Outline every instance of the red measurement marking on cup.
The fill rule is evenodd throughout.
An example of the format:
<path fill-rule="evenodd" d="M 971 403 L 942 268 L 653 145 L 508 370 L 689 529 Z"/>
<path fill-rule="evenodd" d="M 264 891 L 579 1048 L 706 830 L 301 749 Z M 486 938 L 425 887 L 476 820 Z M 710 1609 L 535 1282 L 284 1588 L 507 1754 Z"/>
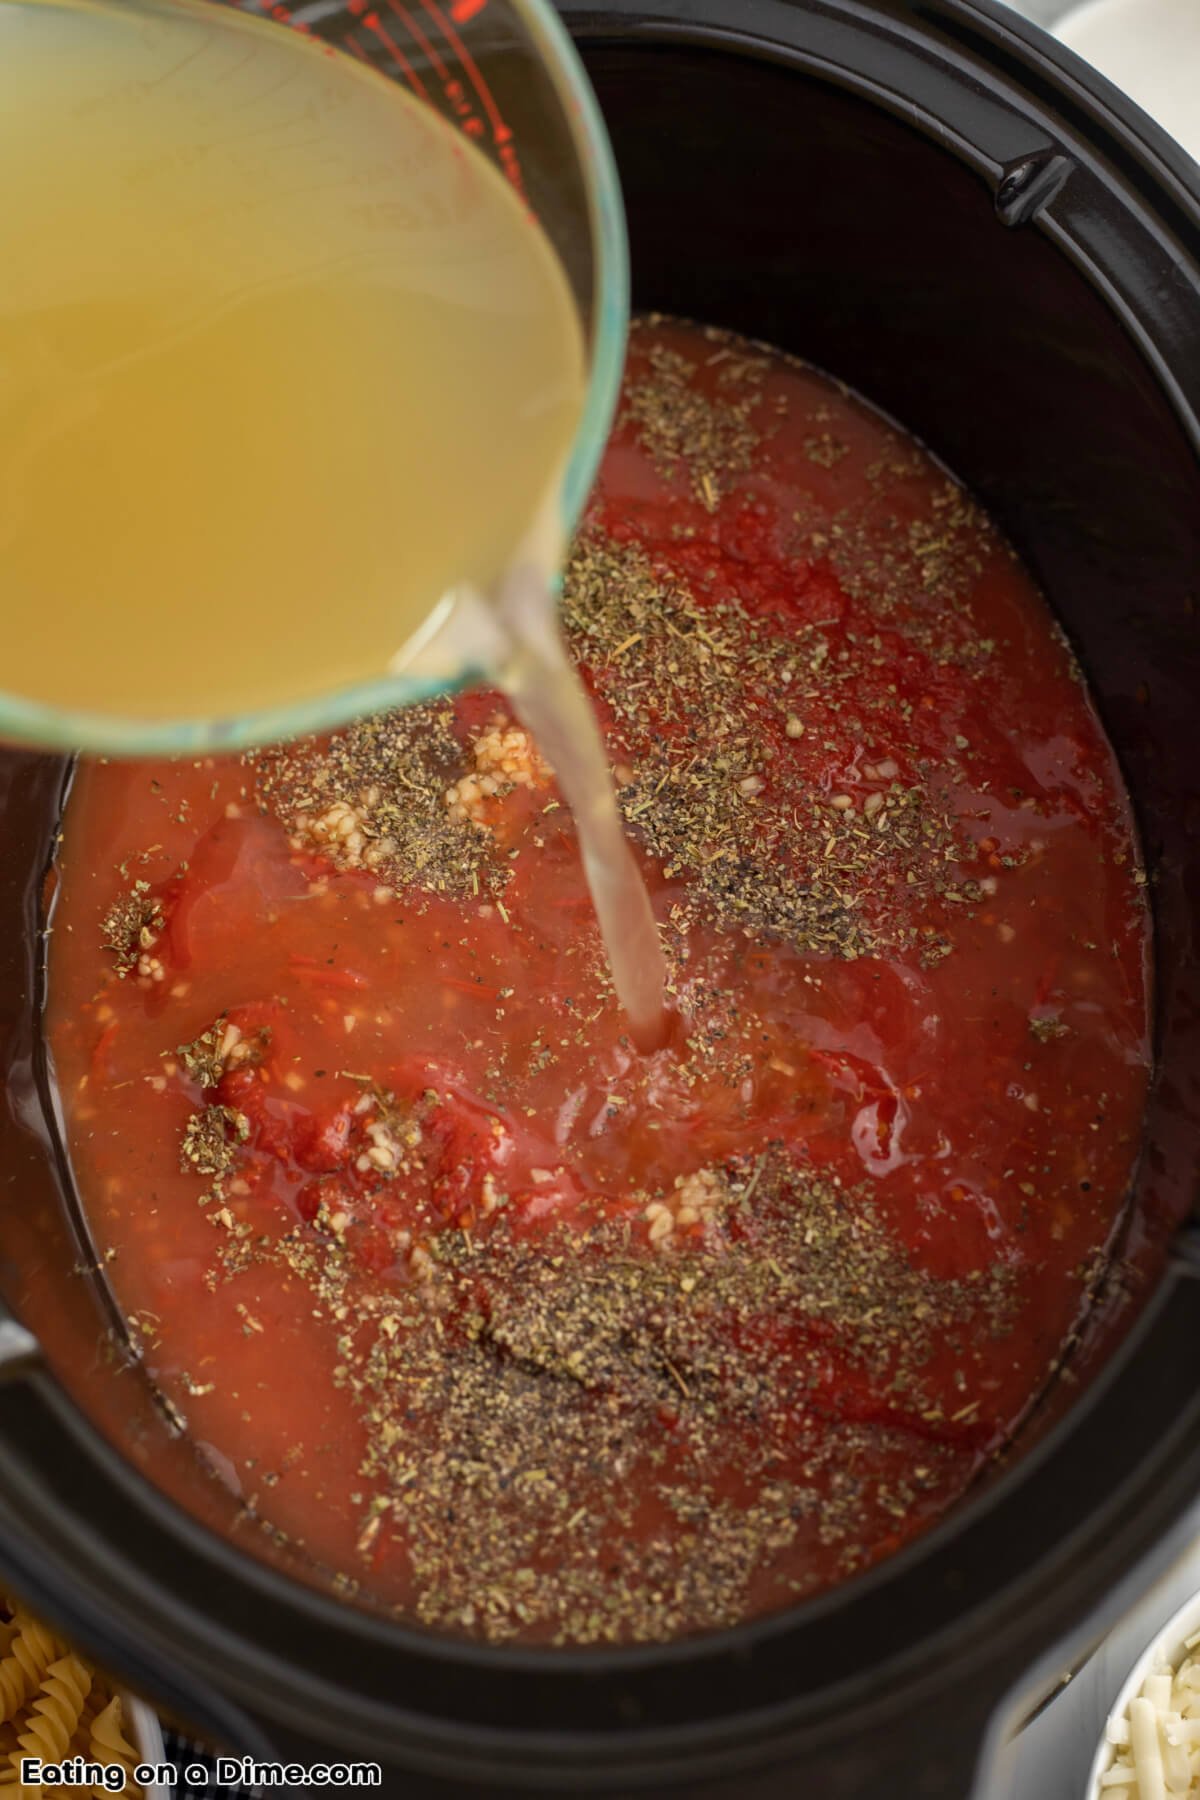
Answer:
<path fill-rule="evenodd" d="M 422 7 L 437 24 L 475 89 L 491 126 L 493 142 L 496 146 L 504 173 L 518 192 L 524 195 L 524 183 L 518 154 L 512 141 L 513 133 L 502 117 L 491 91 L 454 26 L 448 21 L 434 0 L 421 0 Z"/>
<path fill-rule="evenodd" d="M 462 131 L 473 138 L 483 137 L 486 133 L 486 126 L 474 108 L 474 104 L 463 83 L 455 78 L 445 83 L 444 92 L 448 103 L 453 111 Z"/>
<path fill-rule="evenodd" d="M 419 23 L 399 0 L 388 0 L 391 11 L 397 16 L 428 58 L 439 77 L 445 82 L 450 77 L 447 65 L 434 44 Z"/>
<path fill-rule="evenodd" d="M 373 10 L 364 15 L 362 22 L 364 27 L 372 32 L 386 48 L 419 97 L 426 101 L 430 100 L 428 89 L 383 24 L 377 12 Z"/>
<path fill-rule="evenodd" d="M 401 0 L 388 0 L 389 8 L 424 54 L 441 82 L 443 95 L 461 130 L 473 139 L 485 136 L 486 126 L 478 115 L 463 83 L 451 71 L 433 39 L 426 31 Z M 358 11 L 365 5 L 367 0 L 357 0 Z M 356 8 L 356 0 L 350 0 L 351 9 Z"/>
<path fill-rule="evenodd" d="M 434 0 L 421 0 L 422 8 L 435 23 L 466 74 L 482 106 L 503 172 L 522 198 L 526 198 L 523 173 L 511 129 L 506 123 L 487 83 L 451 21 L 466 23 L 484 11 L 488 0 L 452 0 L 448 21 Z M 388 0 L 386 4 L 424 54 L 442 83 L 444 95 L 462 130 L 471 137 L 483 137 L 486 128 L 476 114 L 463 83 L 452 74 L 431 33 L 425 30 L 401 0 Z M 420 98 L 432 104 L 432 97 L 424 81 L 367 0 L 346 0 L 346 10 L 382 44 L 395 65 Z M 334 54 L 334 45 L 315 39 L 310 24 L 296 20 L 287 5 L 264 6 L 260 0 L 225 0 L 238 9 L 286 24 L 292 29 L 319 42 L 325 54 Z M 370 67 L 371 58 L 354 35 L 346 35 L 345 48 Z"/>

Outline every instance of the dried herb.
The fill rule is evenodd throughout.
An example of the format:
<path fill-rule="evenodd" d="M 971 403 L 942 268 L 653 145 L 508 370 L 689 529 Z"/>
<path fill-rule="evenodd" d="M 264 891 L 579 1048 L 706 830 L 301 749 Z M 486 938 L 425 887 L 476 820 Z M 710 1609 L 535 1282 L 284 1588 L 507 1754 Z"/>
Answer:
<path fill-rule="evenodd" d="M 854 686 L 856 665 L 830 659 L 827 641 L 813 626 L 775 635 L 735 603 L 703 604 L 636 544 L 614 542 L 593 525 L 579 537 L 564 583 L 564 617 L 573 654 L 586 666 L 613 713 L 630 769 L 619 795 L 624 815 L 671 875 L 689 877 L 691 893 L 707 900 L 724 923 L 773 931 L 795 947 L 850 958 L 916 943 L 912 889 L 934 898 L 954 890 L 956 861 L 976 854 L 956 833 L 949 795 L 933 783 L 904 784 L 892 758 L 858 807 L 813 785 L 781 783 L 762 749 L 782 722 L 784 735 L 800 743 L 805 735 L 787 723 L 805 703 Z M 624 645 L 637 644 L 636 673 L 625 661 Z M 890 717 L 879 728 L 894 736 L 896 722 Z M 929 940 L 931 955 L 950 946 Z M 780 720 L 781 693 L 789 711 Z"/>
<path fill-rule="evenodd" d="M 173 1053 L 180 1061 L 189 1077 L 203 1089 L 216 1088 L 229 1066 L 257 1066 L 264 1058 L 273 1034 L 268 1026 L 257 1027 L 248 1037 L 222 1013 L 213 1024 L 189 1043 L 177 1046 Z"/>
<path fill-rule="evenodd" d="M 737 396 L 704 394 L 697 386 L 693 361 L 658 343 L 648 352 L 652 379 L 625 383 L 620 418 L 635 421 L 638 439 L 661 474 L 670 479 L 683 470 L 697 498 L 710 513 L 717 509 L 727 476 L 748 470 L 762 435 L 753 423 L 762 376 L 768 366 L 767 359 L 742 353 L 722 371 L 726 389 L 743 389 Z M 737 342 L 714 330 L 706 334 L 708 342 L 729 346 Z M 655 325 L 653 316 L 643 323 Z"/>
<path fill-rule="evenodd" d="M 416 1578 L 416 1614 L 429 1625 L 473 1630 L 501 1639 L 532 1630 L 575 1644 L 654 1639 L 734 1622 L 801 1528 L 843 1547 L 847 1567 L 862 1557 L 864 1511 L 902 1509 L 952 1461 L 955 1428 L 922 1394 L 922 1369 L 936 1348 L 950 1345 L 968 1368 L 981 1305 L 997 1333 L 1008 1328 L 1009 1286 L 999 1271 L 975 1283 L 936 1280 L 915 1266 L 874 1208 L 866 1185 L 851 1191 L 774 1151 L 753 1162 L 706 1171 L 704 1217 L 695 1209 L 695 1179 L 656 1203 L 694 1221 L 657 1244 L 626 1217 L 524 1237 L 510 1232 L 503 1212 L 472 1233 L 445 1230 L 428 1241 L 418 1286 L 363 1291 L 337 1235 L 317 1227 L 292 1231 L 263 1253 L 303 1278 L 340 1325 L 338 1380 L 367 1428 L 362 1553 L 385 1533 L 400 1540 Z M 820 1417 L 832 1365 L 877 1384 L 875 1451 L 893 1413 L 898 1444 L 916 1420 L 928 1441 L 924 1464 L 900 1491 L 853 1478 L 855 1449 L 869 1441 L 853 1423 Z"/>
<path fill-rule="evenodd" d="M 223 1047 L 227 1025 L 226 1015 L 221 1014 L 211 1026 L 190 1043 L 177 1046 L 175 1052 L 190 1077 L 202 1088 L 215 1088 L 224 1073 Z"/>
<path fill-rule="evenodd" d="M 115 972 L 122 979 L 138 969 L 143 960 L 148 958 L 164 927 L 165 919 L 160 901 L 151 895 L 149 882 L 137 878 L 125 896 L 110 907 L 101 921 L 101 943 L 113 955 Z"/>
<path fill-rule="evenodd" d="M 278 815 L 298 847 L 318 850 L 338 868 L 365 868 L 398 890 L 423 890 L 454 897 L 501 891 L 506 879 L 503 865 L 493 854 L 490 836 L 446 796 L 464 776 L 464 750 L 451 729 L 452 714 L 444 703 L 429 703 L 362 720 L 325 742 L 312 737 L 252 757 L 258 803 Z"/>
<path fill-rule="evenodd" d="M 223 1177 L 236 1161 L 238 1149 L 247 1141 L 250 1131 L 249 1121 L 243 1113 L 226 1105 L 213 1104 L 193 1113 L 186 1122 L 182 1141 L 180 1165 L 185 1172 L 193 1170 L 201 1175 Z M 213 1192 L 220 1193 L 219 1181 Z"/>
<path fill-rule="evenodd" d="M 1060 1020 L 1049 1016 L 1042 1016 L 1029 1018 L 1029 1032 L 1039 1043 L 1046 1044 L 1070 1035 L 1070 1027 Z"/>

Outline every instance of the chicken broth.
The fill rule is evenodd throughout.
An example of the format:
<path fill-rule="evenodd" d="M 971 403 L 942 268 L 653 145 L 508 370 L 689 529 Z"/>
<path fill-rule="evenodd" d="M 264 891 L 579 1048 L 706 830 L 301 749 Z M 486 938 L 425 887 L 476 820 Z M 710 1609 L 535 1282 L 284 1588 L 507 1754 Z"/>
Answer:
<path fill-rule="evenodd" d="M 502 173 L 436 110 L 365 66 L 294 30 L 198 0 L 0 0 L 0 165 L 12 172 L 0 221 L 0 688 L 48 705 L 140 721 L 211 720 L 319 696 L 388 674 L 444 595 L 465 585 L 486 593 L 501 576 L 560 478 L 583 407 L 586 355 L 576 306 L 554 250 Z"/>

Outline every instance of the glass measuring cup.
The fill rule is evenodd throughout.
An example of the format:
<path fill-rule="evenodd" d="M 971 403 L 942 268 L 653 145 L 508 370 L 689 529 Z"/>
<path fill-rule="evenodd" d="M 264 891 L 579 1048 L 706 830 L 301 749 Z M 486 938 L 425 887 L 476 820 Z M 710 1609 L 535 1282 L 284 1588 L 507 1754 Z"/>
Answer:
<path fill-rule="evenodd" d="M 603 126 L 570 42 L 545 0 L 346 0 L 317 0 L 294 7 L 191 0 L 194 13 L 219 4 L 265 26 L 267 37 L 287 29 L 371 69 L 455 127 L 496 168 L 539 228 L 561 269 L 586 349 L 586 383 L 574 446 L 554 501 L 557 528 L 570 529 L 586 494 L 606 435 L 619 377 L 627 310 L 626 256 L 619 193 Z M 122 717 L 114 707 L 92 710 L 88 663 L 67 707 L 57 704 L 53 688 L 28 683 L 39 698 L 7 692 L 0 668 L 0 738 L 122 753 L 175 752 L 200 748 L 227 748 L 331 726 L 364 712 L 421 698 L 481 673 L 478 636 L 448 629 L 460 616 L 452 593 L 406 591 L 404 632 L 418 616 L 426 620 L 389 664 L 390 673 L 354 680 L 293 702 L 288 688 L 231 716 Z M 366 475 L 385 519 L 389 508 L 388 471 L 382 461 Z M 513 552 L 534 520 L 512 518 Z M 337 439 L 346 456 L 354 456 L 353 429 Z M 120 630 L 119 593 L 108 602 L 115 629 Z M 329 594 L 330 606 L 354 604 L 353 594 Z M 21 591 L 15 582 L 5 601 L 19 610 Z M 198 708 L 204 709 L 204 687 L 197 682 Z M 70 581 L 76 595 L 91 584 Z"/>

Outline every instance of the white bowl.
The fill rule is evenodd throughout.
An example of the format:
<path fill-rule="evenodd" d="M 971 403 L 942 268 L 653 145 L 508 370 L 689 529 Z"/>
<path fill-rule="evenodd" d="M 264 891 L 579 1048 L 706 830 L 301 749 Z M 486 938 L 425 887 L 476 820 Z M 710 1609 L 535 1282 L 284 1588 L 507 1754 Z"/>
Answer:
<path fill-rule="evenodd" d="M 123 1714 L 128 1726 L 129 1735 L 137 1752 L 139 1761 L 157 1765 L 167 1760 L 161 1725 L 157 1715 L 148 1704 L 129 1692 L 121 1689 L 120 1694 Z M 168 1787 L 161 1784 L 148 1784 L 142 1789 L 146 1800 L 170 1800 Z"/>
<path fill-rule="evenodd" d="M 1128 1675 L 1109 1713 L 1105 1731 L 1093 1761 L 1085 1791 L 1085 1800 L 1102 1800 L 1104 1791 L 1099 1786 L 1100 1778 L 1111 1766 L 1115 1758 L 1115 1749 L 1107 1740 L 1107 1723 L 1124 1717 L 1131 1702 L 1140 1692 L 1142 1685 L 1161 1657 L 1177 1668 L 1187 1654 L 1186 1640 L 1200 1631 L 1200 1591 L 1180 1607 L 1151 1641 Z"/>
<path fill-rule="evenodd" d="M 1121 88 L 1196 158 L 1200 161 L 1200 0 L 1085 0 L 1055 26 L 1055 35 Z"/>

